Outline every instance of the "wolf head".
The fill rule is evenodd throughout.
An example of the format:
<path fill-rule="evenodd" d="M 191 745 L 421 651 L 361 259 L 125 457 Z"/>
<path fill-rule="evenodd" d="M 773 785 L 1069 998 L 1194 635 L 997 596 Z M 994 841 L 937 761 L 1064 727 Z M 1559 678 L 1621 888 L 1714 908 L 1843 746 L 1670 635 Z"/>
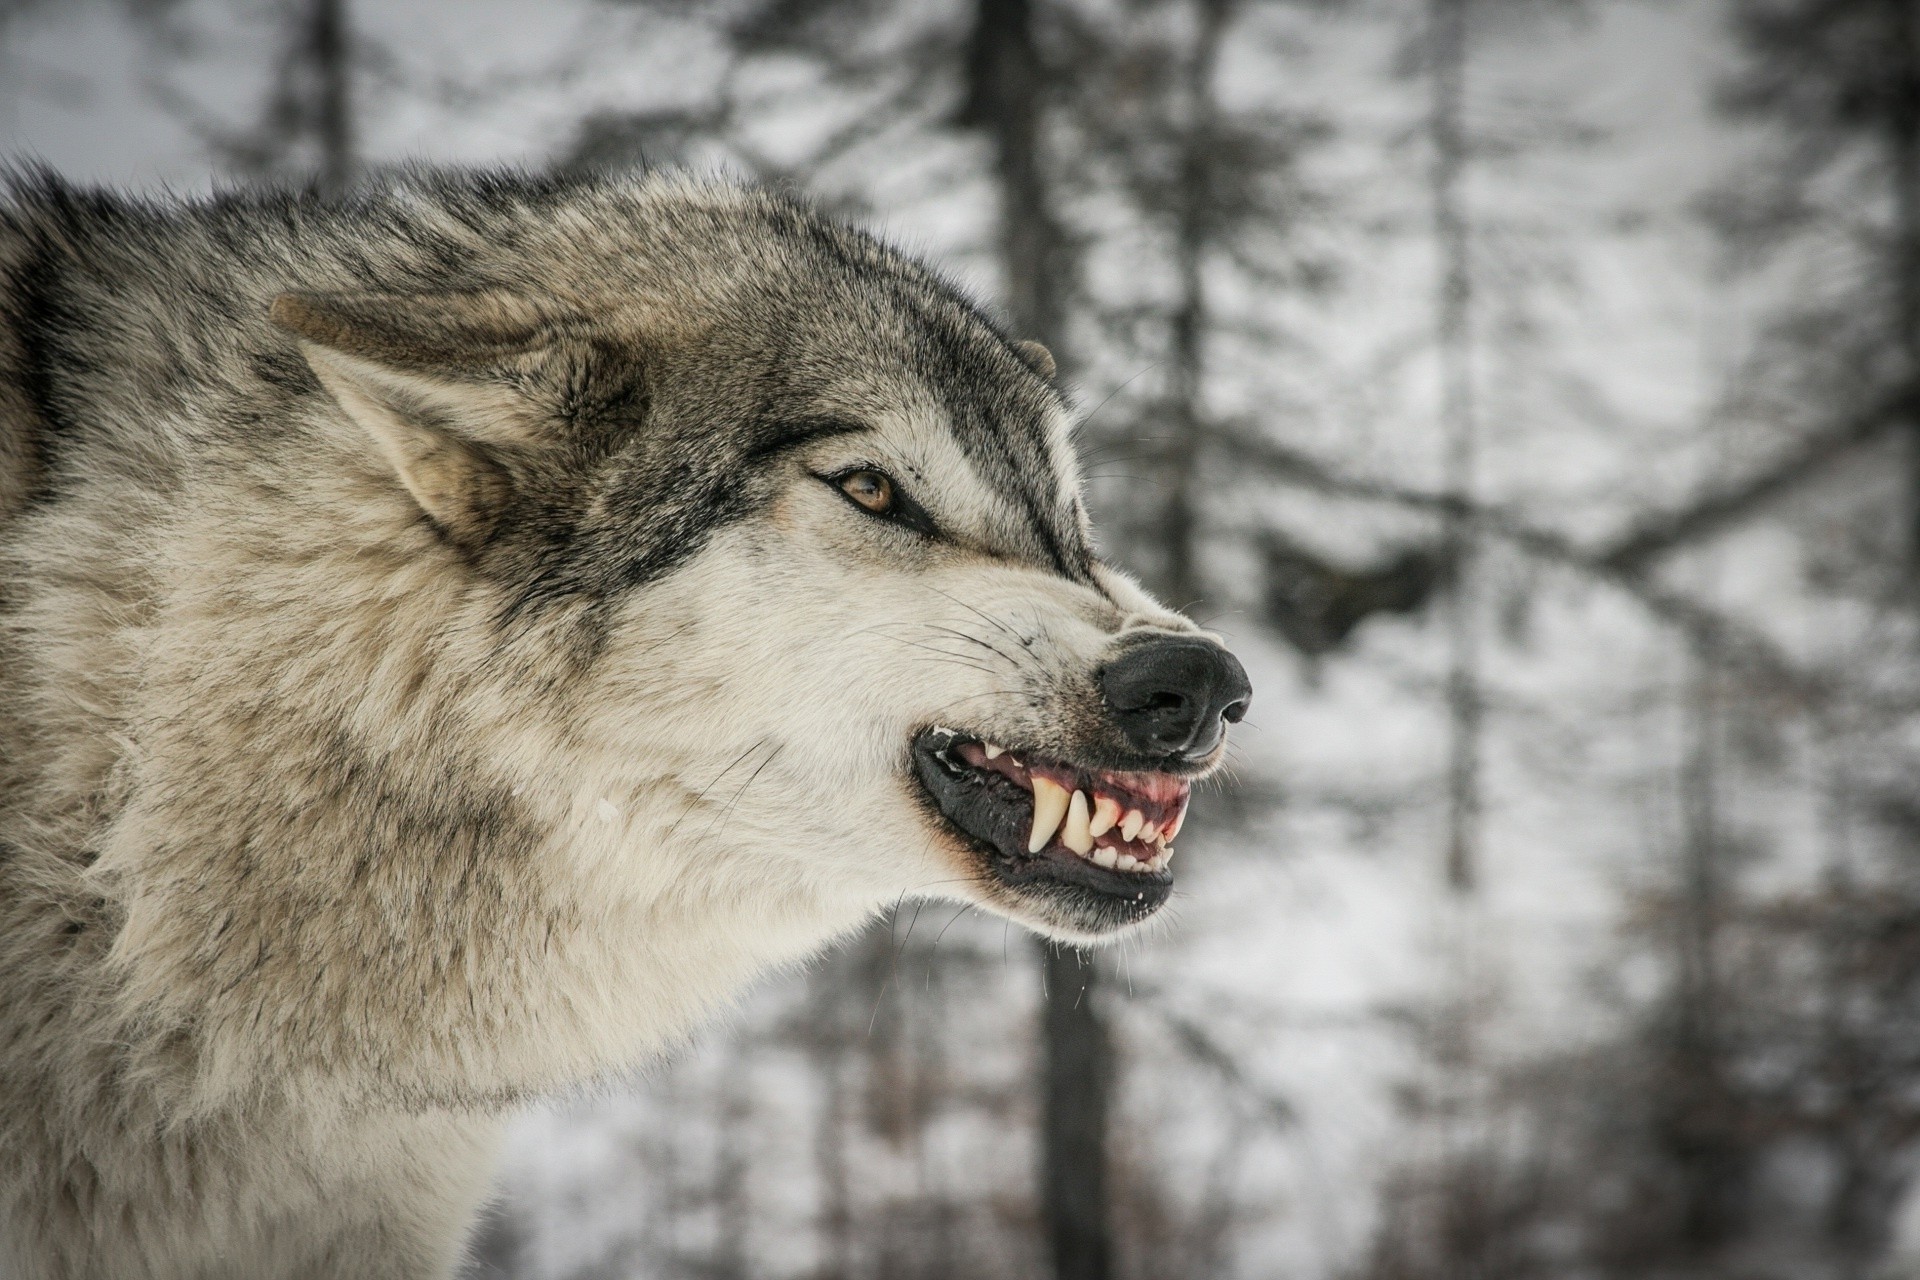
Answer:
<path fill-rule="evenodd" d="M 494 744 L 495 763 L 518 797 L 579 830 L 569 855 L 610 900 L 668 893 L 874 906 L 922 894 L 973 902 L 1063 940 L 1096 941 L 1147 918 L 1170 896 L 1172 850 L 1193 781 L 1215 767 L 1250 695 L 1244 672 L 1222 646 L 1094 555 L 1070 439 L 1071 417 L 1044 347 L 1010 340 L 941 278 L 870 239 L 764 193 L 657 183 L 555 218 L 459 289 L 287 293 L 273 301 L 272 320 L 297 338 L 343 442 L 390 491 L 395 516 L 432 529 L 438 554 L 506 637 L 529 721 Z"/>

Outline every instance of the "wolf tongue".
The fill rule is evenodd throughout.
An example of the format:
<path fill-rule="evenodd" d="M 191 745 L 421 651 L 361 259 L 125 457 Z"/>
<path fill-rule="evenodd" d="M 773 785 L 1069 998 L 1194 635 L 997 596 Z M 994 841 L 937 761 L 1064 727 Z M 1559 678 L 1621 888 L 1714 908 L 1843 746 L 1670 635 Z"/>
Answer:
<path fill-rule="evenodd" d="M 1034 773 L 1031 778 L 1034 798 L 1034 817 L 1028 844 L 1028 853 L 1037 853 L 1047 845 L 1065 817 L 1070 803 L 1070 797 L 1066 788 L 1039 773 Z"/>

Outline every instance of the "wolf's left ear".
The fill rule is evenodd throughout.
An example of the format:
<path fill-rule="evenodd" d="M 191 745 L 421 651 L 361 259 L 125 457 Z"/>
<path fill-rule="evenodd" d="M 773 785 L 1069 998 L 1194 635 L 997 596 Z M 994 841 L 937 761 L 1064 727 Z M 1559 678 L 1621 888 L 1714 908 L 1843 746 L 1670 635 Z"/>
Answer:
<path fill-rule="evenodd" d="M 339 407 L 364 428 L 420 508 L 457 544 L 472 550 L 484 543 L 513 496 L 512 476 L 496 455 L 500 447 L 524 440 L 538 412 L 509 376 L 515 365 L 547 343 L 551 329 L 532 304 L 514 295 L 489 291 L 436 295 L 284 294 L 275 299 L 268 314 L 275 325 L 299 337 L 308 365 Z"/>

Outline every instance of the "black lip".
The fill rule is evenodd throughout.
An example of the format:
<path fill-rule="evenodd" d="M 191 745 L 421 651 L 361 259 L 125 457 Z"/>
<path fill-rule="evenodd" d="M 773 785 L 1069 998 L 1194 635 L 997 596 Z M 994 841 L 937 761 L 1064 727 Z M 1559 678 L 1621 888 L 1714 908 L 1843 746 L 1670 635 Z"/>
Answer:
<path fill-rule="evenodd" d="M 951 755 L 948 749 L 969 736 L 938 727 L 922 730 L 912 741 L 913 765 L 933 810 L 972 846 L 993 880 L 1064 924 L 1096 934 L 1145 919 L 1170 898 L 1174 876 L 1167 870 L 1152 873 L 1106 869 L 1052 846 L 1032 855 L 1025 849 L 1032 822 L 1032 794 L 1003 774 L 978 772 Z"/>

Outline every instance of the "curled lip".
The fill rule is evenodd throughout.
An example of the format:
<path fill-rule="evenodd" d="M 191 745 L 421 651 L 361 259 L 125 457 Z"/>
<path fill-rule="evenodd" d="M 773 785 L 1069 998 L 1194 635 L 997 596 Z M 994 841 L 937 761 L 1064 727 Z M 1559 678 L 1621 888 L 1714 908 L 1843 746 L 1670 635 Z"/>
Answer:
<path fill-rule="evenodd" d="M 1041 896 L 1067 905 L 1075 916 L 1094 914 L 1111 927 L 1144 918 L 1167 900 L 1172 886 L 1168 841 L 1184 820 L 1190 782 L 1166 772 L 1101 769 L 997 747 L 981 737 L 937 726 L 922 730 L 912 741 L 912 764 L 933 810 L 972 847 L 995 882 L 1023 897 Z M 1036 825 L 1036 803 L 1046 807 Z"/>

